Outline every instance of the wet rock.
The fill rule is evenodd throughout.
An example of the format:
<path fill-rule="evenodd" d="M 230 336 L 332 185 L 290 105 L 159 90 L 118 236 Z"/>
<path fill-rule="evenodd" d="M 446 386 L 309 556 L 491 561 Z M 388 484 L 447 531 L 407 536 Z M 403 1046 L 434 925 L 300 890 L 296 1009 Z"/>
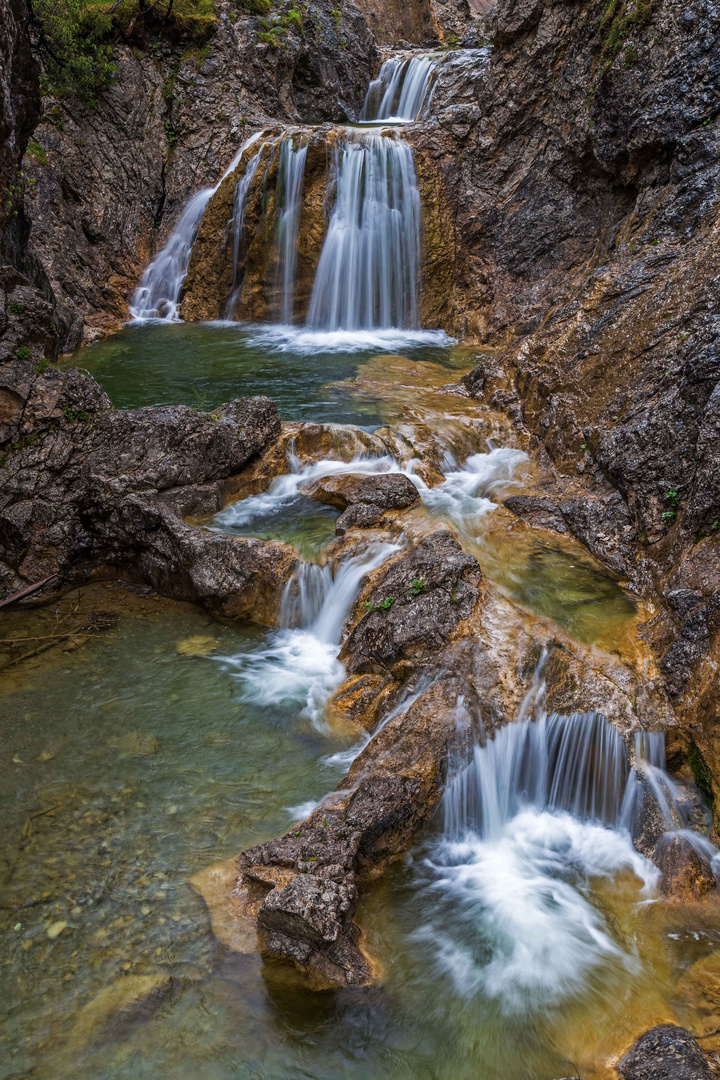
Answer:
<path fill-rule="evenodd" d="M 476 560 L 464 552 L 451 533 L 443 530 L 432 534 L 386 564 L 374 577 L 370 591 L 363 594 L 364 614 L 355 609 L 360 616 L 344 644 L 340 655 L 351 673 L 382 673 L 399 661 L 431 653 L 446 644 L 462 620 L 468 616 L 479 599 L 482 575 Z"/>
<path fill-rule="evenodd" d="M 63 582 L 81 582 L 100 569 L 140 580 L 164 595 L 202 602 L 225 614 L 245 617 L 255 613 L 261 621 L 271 621 L 296 557 L 289 545 L 240 540 L 185 524 L 180 516 L 191 508 L 218 509 L 222 504 L 224 479 L 234 474 L 278 436 L 281 425 L 274 405 L 267 398 L 239 399 L 206 414 L 182 406 L 121 411 L 112 409 L 106 396 L 88 374 L 81 371 L 36 373 L 29 365 L 17 362 L 5 370 L 5 382 L 25 404 L 8 426 L 15 439 L 7 449 L 1 470 L 3 493 L 0 510 L 1 577 L 11 590 L 56 573 Z"/>
<path fill-rule="evenodd" d="M 302 974 L 309 973 L 323 985 L 364 985 L 372 980 L 372 966 L 364 957 L 358 945 L 360 934 L 351 921 L 358 900 L 356 887 L 306 873 L 293 877 L 289 883 L 270 892 L 259 911 L 258 922 L 264 937 L 264 954 L 269 958 L 293 959 Z"/>
<path fill-rule="evenodd" d="M 210 636 L 201 635 L 197 635 L 192 637 L 184 639 L 176 644 L 176 650 L 179 654 L 196 657 L 200 657 L 207 656 L 218 648 L 219 643 L 217 639 Z"/>
<path fill-rule="evenodd" d="M 343 536 L 352 529 L 369 529 L 380 525 L 383 520 L 384 512 L 381 507 L 361 503 L 348 507 L 338 518 L 335 525 L 336 536 Z"/>
<path fill-rule="evenodd" d="M 711 1080 L 712 1073 L 696 1041 L 686 1029 L 670 1024 L 664 1024 L 651 1029 L 643 1034 L 626 1054 L 618 1061 L 617 1069 L 623 1080 Z"/>
<path fill-rule="evenodd" d="M 203 899 L 210 915 L 212 931 L 216 939 L 225 947 L 234 952 L 245 954 L 255 952 L 257 948 L 257 928 L 255 919 L 251 917 L 247 909 L 247 897 L 239 898 L 234 890 L 238 874 L 237 857 L 214 864 L 190 878 L 189 882 L 192 887 Z"/>
<path fill-rule="evenodd" d="M 661 871 L 659 886 L 661 893 L 670 900 L 681 902 L 699 899 L 716 887 L 716 881 L 712 870 L 707 862 L 698 852 L 686 835 L 675 833 L 668 833 L 659 840 L 654 853 L 653 860 Z"/>
<path fill-rule="evenodd" d="M 82 1008 L 71 1028 L 68 1039 L 69 1047 L 80 1048 L 117 1034 L 123 1028 L 147 1017 L 160 1006 L 172 990 L 172 979 L 164 973 L 155 973 L 143 975 L 128 975 L 117 979 L 98 994 Z"/>
<path fill-rule="evenodd" d="M 344 508 L 361 504 L 379 508 L 384 510 L 407 508 L 420 500 L 417 488 L 408 477 L 401 473 L 367 475 L 359 474 L 347 474 L 323 478 L 304 489 L 306 494 L 317 500 Z"/>
<path fill-rule="evenodd" d="M 661 839 L 670 830 L 676 830 L 683 827 L 683 823 L 673 806 L 669 793 L 659 778 L 652 784 L 643 765 L 638 763 L 628 782 L 633 792 L 633 804 L 632 821 L 630 826 L 633 844 L 638 851 L 649 859 L 654 860 L 656 849 Z M 658 798 L 658 786 L 663 793 L 664 797 L 662 806 Z"/>

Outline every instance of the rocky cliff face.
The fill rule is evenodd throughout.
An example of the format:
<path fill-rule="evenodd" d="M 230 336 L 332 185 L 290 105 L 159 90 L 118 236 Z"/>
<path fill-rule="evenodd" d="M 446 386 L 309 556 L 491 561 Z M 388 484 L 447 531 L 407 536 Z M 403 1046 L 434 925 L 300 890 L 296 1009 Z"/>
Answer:
<path fill-rule="evenodd" d="M 715 740 L 720 584 L 720 472 L 718 465 L 720 358 L 717 294 L 720 193 L 720 7 L 714 3 L 590 4 L 510 0 L 492 13 L 492 50 L 444 66 L 434 97 L 435 116 L 411 135 L 440 173 L 448 203 L 454 207 L 456 250 L 451 327 L 488 345 L 486 357 L 466 381 L 471 393 L 508 412 L 538 438 L 549 468 L 544 500 L 515 508 L 523 515 L 573 533 L 642 593 L 663 596 L 663 609 L 648 627 L 679 709 L 692 723 L 715 772 L 720 764 Z"/>

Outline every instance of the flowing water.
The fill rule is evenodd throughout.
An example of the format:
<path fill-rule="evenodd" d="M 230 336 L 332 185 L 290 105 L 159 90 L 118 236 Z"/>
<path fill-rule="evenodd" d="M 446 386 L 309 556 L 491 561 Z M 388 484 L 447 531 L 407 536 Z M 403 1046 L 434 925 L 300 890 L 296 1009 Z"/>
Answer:
<path fill-rule="evenodd" d="M 378 77 L 370 83 L 361 115 L 361 121 L 366 123 L 381 122 L 388 123 L 398 122 L 407 123 L 418 119 L 429 92 L 432 76 L 443 54 L 428 54 L 392 56 L 383 62 Z"/>
<path fill-rule="evenodd" d="M 401 140 L 388 136 L 364 135 L 357 141 L 345 141 L 335 152 L 336 196 L 315 279 L 308 316 L 309 327 L 331 331 L 345 330 L 350 332 L 397 328 L 416 328 L 418 324 L 417 297 L 421 213 L 412 148 Z"/>
<path fill-rule="evenodd" d="M 130 312 L 133 318 L 139 320 L 157 319 L 172 322 L 179 320 L 179 304 L 182 286 L 186 276 L 193 244 L 205 209 L 224 178 L 236 168 L 246 150 L 260 139 L 260 134 L 254 134 L 244 143 L 216 185 L 202 190 L 190 199 L 166 245 L 146 269 L 130 306 Z"/>

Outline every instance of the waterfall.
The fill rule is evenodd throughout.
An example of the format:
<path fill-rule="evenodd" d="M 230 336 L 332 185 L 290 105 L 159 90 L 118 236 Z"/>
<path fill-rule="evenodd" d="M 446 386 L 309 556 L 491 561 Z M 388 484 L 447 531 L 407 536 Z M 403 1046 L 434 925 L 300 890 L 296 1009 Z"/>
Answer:
<path fill-rule="evenodd" d="M 410 57 L 390 58 L 383 63 L 378 78 L 370 82 L 360 119 L 366 122 L 393 121 L 412 122 L 418 117 L 426 98 L 431 78 L 440 58 L 437 54 L 423 54 Z"/>
<path fill-rule="evenodd" d="M 240 681 L 242 699 L 269 706 L 304 705 L 301 715 L 309 719 L 316 728 L 323 729 L 323 711 L 328 698 L 344 677 L 346 671 L 338 658 L 343 625 L 365 576 L 381 566 L 400 546 L 387 543 L 373 543 L 361 554 L 343 561 L 333 578 L 328 568 L 309 571 L 303 565 L 287 585 L 281 608 L 282 616 L 290 625 L 273 633 L 265 646 L 252 653 L 218 659 L 233 670 Z"/>
<path fill-rule="evenodd" d="M 600 713 L 588 712 L 564 716 L 556 714 L 542 715 L 536 720 L 522 720 L 506 725 L 484 746 L 475 746 L 472 763 L 449 782 L 443 804 L 446 835 L 458 838 L 468 829 L 476 830 L 485 839 L 499 837 L 508 822 L 525 808 L 531 806 L 538 810 L 565 811 L 582 820 L 596 820 L 615 825 L 620 820 L 625 786 L 629 769 L 625 745 L 621 736 Z"/>
<path fill-rule="evenodd" d="M 245 141 L 216 185 L 201 190 L 190 199 L 166 245 L 145 270 L 130 307 L 130 314 L 134 320 L 158 319 L 168 322 L 178 322 L 180 294 L 187 272 L 192 248 L 203 215 L 208 203 L 227 175 L 234 171 L 246 150 L 262 136 L 258 132 Z"/>
<path fill-rule="evenodd" d="M 412 149 L 400 140 L 384 136 L 366 136 L 357 141 L 348 139 L 335 149 L 336 197 L 314 283 L 308 316 L 308 324 L 316 329 L 353 331 L 418 326 L 417 291 L 420 250 L 420 205 Z"/>
<path fill-rule="evenodd" d="M 278 184 L 282 206 L 278 219 L 277 238 L 280 260 L 279 266 L 281 293 L 280 320 L 284 324 L 291 324 L 293 316 L 293 306 L 297 267 L 297 241 L 301 207 L 302 189 L 307 151 L 307 145 L 295 148 L 292 138 L 283 140 L 281 145 Z"/>
<path fill-rule="evenodd" d="M 432 911 L 414 935 L 431 949 L 431 963 L 451 979 L 458 993 L 467 996 L 479 993 L 496 1000 L 503 1011 L 540 1011 L 593 985 L 594 974 L 620 967 L 638 970 L 633 941 L 624 941 L 592 901 L 593 881 L 631 872 L 637 877 L 640 899 L 653 896 L 660 872 L 633 847 L 631 838 L 644 778 L 665 819 L 669 836 L 680 832 L 715 869 L 719 856 L 707 837 L 690 829 L 680 787 L 665 770 L 664 733 L 638 732 L 634 738 L 634 765 L 624 739 L 603 716 L 595 711 L 565 715 L 545 713 L 544 652 L 517 720 L 501 728 L 482 745 L 475 744 L 470 762 L 449 779 L 442 802 L 441 831 L 427 841 L 427 856 L 415 871 L 433 895 Z"/>
<path fill-rule="evenodd" d="M 231 292 L 225 307 L 225 315 L 226 319 L 232 319 L 234 310 L 242 284 L 242 275 L 240 271 L 240 254 L 243 230 L 245 206 L 248 190 L 256 172 L 262 151 L 259 151 L 249 162 L 243 175 L 236 185 L 233 201 L 233 216 L 229 225 L 229 231 L 232 236 L 232 278 L 233 282 Z"/>
<path fill-rule="evenodd" d="M 254 522 L 273 517 L 288 510 L 292 503 L 303 495 L 303 488 L 324 477 L 346 474 L 381 474 L 401 471 L 395 459 L 389 455 L 372 457 L 358 456 L 349 461 L 328 458 L 302 465 L 292 454 L 289 462 L 291 471 L 274 478 L 267 491 L 232 503 L 216 514 L 210 527 L 217 531 L 231 531 L 235 528 L 245 528 Z"/>

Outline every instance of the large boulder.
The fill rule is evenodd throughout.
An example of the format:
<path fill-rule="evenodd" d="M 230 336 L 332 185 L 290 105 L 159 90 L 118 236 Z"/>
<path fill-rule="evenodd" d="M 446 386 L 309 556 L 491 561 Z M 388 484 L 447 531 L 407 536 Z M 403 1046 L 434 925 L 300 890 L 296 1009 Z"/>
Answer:
<path fill-rule="evenodd" d="M 696 1041 L 688 1031 L 675 1025 L 667 1024 L 655 1027 L 644 1033 L 618 1063 L 617 1068 L 622 1080 L 711 1080 L 713 1075 Z"/>
<path fill-rule="evenodd" d="M 344 508 L 361 504 L 386 510 L 407 508 L 418 502 L 420 497 L 417 488 L 404 473 L 387 473 L 375 474 L 347 473 L 320 479 L 304 489 L 305 493 L 313 499 Z"/>
<path fill-rule="evenodd" d="M 0 466 L 0 579 L 9 592 L 54 575 L 62 583 L 79 583 L 98 573 L 119 574 L 146 582 L 165 595 L 202 602 L 219 613 L 274 621 L 283 586 L 293 570 L 297 555 L 289 545 L 237 539 L 184 523 L 184 516 L 212 513 L 222 506 L 226 481 L 280 434 L 280 421 L 274 404 L 267 398 L 238 399 L 207 413 L 181 406 L 115 411 L 106 395 L 86 372 L 49 369 L 38 374 L 29 364 L 18 361 L 1 369 L 0 390 L 3 394 L 5 453 Z"/>
<path fill-rule="evenodd" d="M 480 597 L 482 575 L 476 559 L 464 552 L 450 532 L 441 530 L 425 538 L 386 564 L 373 580 L 370 591 L 363 595 L 362 606 L 357 612 L 360 616 L 343 646 L 341 657 L 351 673 L 375 672 L 381 674 L 400 660 L 433 654 L 448 642 L 463 619 L 468 617 Z"/>

